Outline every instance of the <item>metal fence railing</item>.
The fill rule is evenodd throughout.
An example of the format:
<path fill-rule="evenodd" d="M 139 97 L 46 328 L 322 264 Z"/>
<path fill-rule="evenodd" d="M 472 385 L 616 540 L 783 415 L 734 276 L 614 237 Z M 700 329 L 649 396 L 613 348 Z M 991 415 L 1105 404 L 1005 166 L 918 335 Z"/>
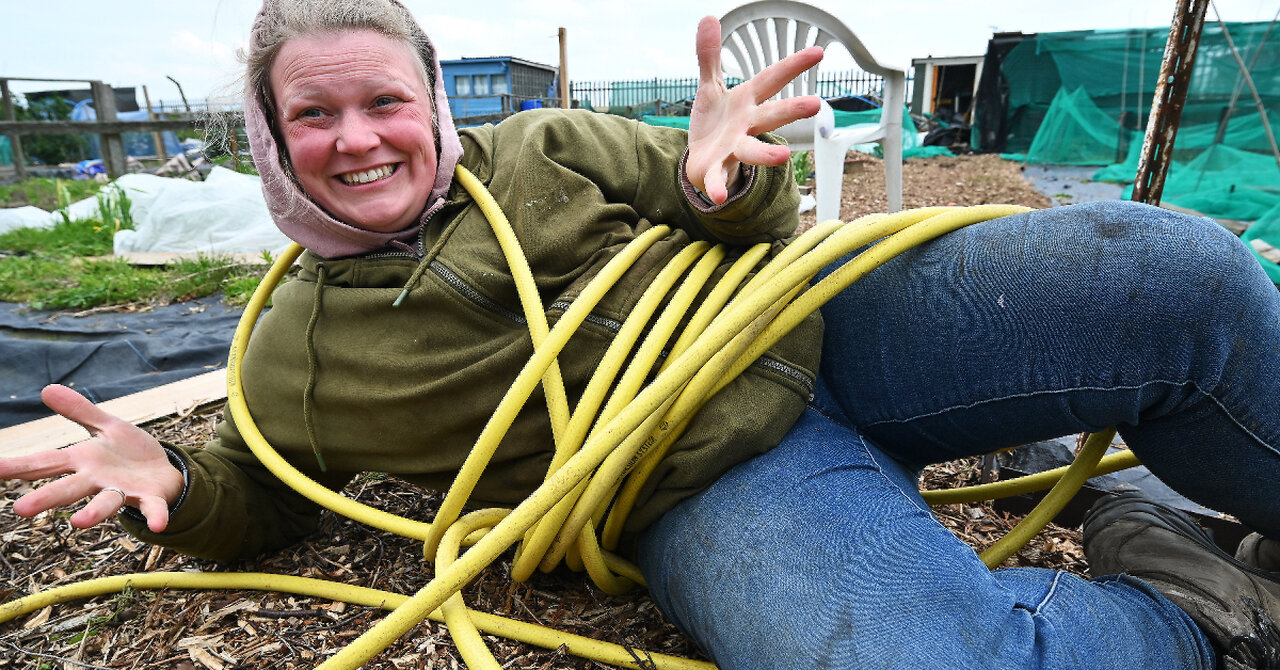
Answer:
<path fill-rule="evenodd" d="M 240 100 L 229 98 L 221 98 L 213 100 L 203 99 L 189 100 L 155 100 L 152 105 L 152 110 L 156 115 L 167 114 L 180 114 L 189 112 L 194 114 L 232 112 L 241 110 L 243 104 Z"/>
<path fill-rule="evenodd" d="M 150 107 L 156 120 L 144 122 L 116 122 L 112 111 L 101 115 L 97 124 L 80 124 L 73 126 L 49 122 L 16 122 L 11 114 L 0 113 L 0 134 L 9 135 L 9 144 L 19 163 L 24 162 L 19 136 L 64 133 L 103 133 L 108 149 L 104 151 L 109 174 L 118 174 L 124 171 L 124 149 L 119 144 L 119 133 L 176 129 L 200 130 L 210 127 L 239 131 L 243 122 L 239 115 L 240 101 L 223 98 L 214 100 L 155 100 Z M 575 81 L 570 83 L 570 95 L 576 106 L 635 117 L 645 114 L 687 115 L 698 84 L 696 77 L 618 81 Z M 551 96 L 539 99 L 508 95 L 498 96 L 500 103 L 490 96 L 453 96 L 454 117 L 466 125 L 494 123 L 528 106 L 560 107 L 559 99 Z M 824 98 L 860 96 L 878 104 L 883 82 L 882 77 L 858 70 L 820 72 L 816 91 Z M 210 125 L 210 116 L 228 114 L 234 117 L 225 122 Z M 242 153 L 245 147 L 234 141 L 227 150 L 233 153 Z M 907 99 L 911 98 L 912 77 L 907 72 Z M 726 83 L 732 87 L 742 81 L 731 77 Z M 210 142 L 220 149 L 222 140 L 211 138 Z M 18 164 L 15 169 L 22 175 L 24 166 Z"/>
<path fill-rule="evenodd" d="M 642 113 L 655 114 L 687 114 L 691 100 L 697 89 L 698 79 L 694 77 L 607 81 L 571 81 L 570 95 L 577 105 L 597 110 L 637 116 Z M 883 77 L 859 70 L 820 72 L 817 93 L 826 99 L 860 95 L 878 103 L 883 85 Z M 483 122 L 491 122 L 519 110 L 527 98 L 505 95 L 501 109 L 480 111 L 479 99 L 489 100 L 495 96 L 452 96 L 455 117 L 463 117 L 484 114 L 496 118 L 485 118 Z M 156 115 L 190 111 L 196 113 L 235 111 L 239 107 L 224 100 L 212 104 L 202 100 L 183 101 L 159 100 L 152 105 Z M 549 97 L 542 99 L 545 107 L 559 106 L 559 98 Z M 912 73 L 908 71 L 906 100 L 911 98 Z M 732 87 L 742 81 L 736 78 L 729 78 L 726 83 Z"/>
<path fill-rule="evenodd" d="M 681 78 L 661 78 L 625 81 L 571 82 L 570 89 L 571 97 L 582 105 L 601 111 L 619 112 L 632 109 L 653 113 L 681 113 L 696 92 L 698 81 L 696 77 Z M 859 70 L 821 72 L 816 87 L 817 94 L 825 98 L 859 96 L 878 101 L 883 84 L 883 77 Z M 731 87 L 742 81 L 731 77 L 726 83 Z M 907 84 L 909 90 L 913 81 L 908 72 Z M 906 97 L 910 100 L 910 89 Z"/>

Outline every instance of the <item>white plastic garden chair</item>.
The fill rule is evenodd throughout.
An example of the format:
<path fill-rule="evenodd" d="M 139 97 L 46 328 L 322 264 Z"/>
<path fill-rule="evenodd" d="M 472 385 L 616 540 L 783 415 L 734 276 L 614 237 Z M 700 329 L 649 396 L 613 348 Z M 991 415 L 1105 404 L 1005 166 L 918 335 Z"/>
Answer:
<path fill-rule="evenodd" d="M 882 146 L 889 213 L 902 209 L 902 114 L 905 92 L 905 73 L 885 66 L 876 61 L 850 29 L 832 15 L 813 6 L 791 0 L 762 0 L 737 7 L 721 17 L 722 44 L 739 71 L 726 70 L 747 79 L 786 56 L 813 45 L 825 47 L 837 42 L 845 47 L 862 70 L 884 77 L 882 112 L 878 126 L 869 124 L 835 128 L 833 110 L 824 99 L 816 116 L 791 123 L 775 131 L 787 140 L 793 152 L 814 150 L 817 214 L 818 222 L 839 217 L 845 155 L 854 144 L 877 142 Z M 818 70 L 816 66 L 780 91 L 778 98 L 817 94 Z"/>

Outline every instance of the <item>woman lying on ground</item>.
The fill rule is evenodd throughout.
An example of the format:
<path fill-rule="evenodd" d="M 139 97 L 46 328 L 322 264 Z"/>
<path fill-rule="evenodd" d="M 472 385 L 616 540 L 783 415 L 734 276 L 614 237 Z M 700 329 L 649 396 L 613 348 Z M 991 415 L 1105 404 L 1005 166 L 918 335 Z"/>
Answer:
<path fill-rule="evenodd" d="M 661 609 L 723 668 L 1143 668 L 1278 667 L 1279 580 L 1280 506 L 1280 297 L 1239 241 L 1212 222 L 1119 201 L 1025 213 L 970 226 L 900 256 L 834 298 L 792 333 L 708 403 L 650 479 L 627 529 L 629 544 Z M 576 109 L 523 112 L 497 125 L 454 131 L 433 48 L 407 11 L 394 1 L 267 0 L 253 28 L 248 54 L 246 122 L 267 200 L 280 229 L 306 248 L 298 279 L 280 286 L 245 355 L 243 380 L 249 407 L 269 443 L 304 473 L 336 490 L 365 469 L 391 473 L 430 487 L 446 489 L 504 390 L 533 350 L 510 275 L 488 223 L 452 175 L 460 163 L 485 183 L 512 221 L 553 321 L 622 245 L 659 223 L 672 226 L 601 303 L 559 359 L 572 401 L 652 274 L 692 240 L 784 245 L 797 224 L 797 194 L 784 166 L 788 152 L 765 132 L 816 111 L 816 99 L 766 100 L 822 57 L 818 49 L 805 50 L 729 92 L 719 77 L 719 25 L 705 18 L 697 35 L 702 81 L 688 134 Z M 135 536 L 196 556 L 248 557 L 297 541 L 315 529 L 320 510 L 263 469 L 228 418 L 203 450 L 164 445 L 56 384 L 43 393 L 49 407 L 90 429 L 90 439 L 63 450 L 0 462 L 0 477 L 61 477 L 14 503 L 27 516 L 90 498 L 71 523 L 87 528 L 116 514 Z M 922 465 L 1113 424 L 1150 470 L 1193 500 L 1235 515 L 1256 530 L 1241 562 L 1218 551 L 1180 513 L 1133 497 L 1110 501 L 1092 512 L 1084 532 L 1095 580 L 1046 569 L 989 570 L 931 515 L 915 487 Z M 473 496 L 488 503 L 514 505 L 543 479 L 553 450 L 546 410 L 531 403 L 517 419 Z"/>

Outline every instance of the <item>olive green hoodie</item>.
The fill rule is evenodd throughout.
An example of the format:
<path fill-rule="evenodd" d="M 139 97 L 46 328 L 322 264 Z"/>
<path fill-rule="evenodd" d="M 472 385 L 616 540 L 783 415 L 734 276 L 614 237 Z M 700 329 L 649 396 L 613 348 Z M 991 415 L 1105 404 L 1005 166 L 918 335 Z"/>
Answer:
<path fill-rule="evenodd" d="M 337 260 L 304 253 L 298 278 L 278 288 L 247 349 L 243 376 L 248 406 L 265 438 L 291 463 L 318 481 L 339 489 L 361 471 L 384 471 L 438 490 L 447 488 L 493 410 L 531 354 L 532 346 L 511 275 L 488 221 L 470 197 L 455 182 L 443 206 L 423 226 L 417 251 L 384 251 Z M 660 223 L 673 230 L 645 253 L 598 306 L 559 358 L 571 404 L 576 401 L 617 329 L 659 269 L 693 238 L 740 244 L 772 241 L 776 252 L 796 225 L 798 195 L 786 168 L 750 169 L 742 190 L 720 207 L 702 201 L 681 175 L 686 133 L 586 111 L 543 110 L 518 114 L 495 126 L 464 130 L 462 163 L 484 183 L 506 213 L 529 261 L 550 321 L 554 322 L 584 286 L 629 240 Z M 803 409 L 812 392 L 821 335 L 821 321 L 814 315 L 710 401 L 649 479 L 627 529 L 641 530 L 676 502 L 703 489 L 729 468 L 776 445 Z M 224 558 L 250 555 L 292 543 L 313 529 L 320 510 L 273 478 L 249 452 L 229 416 L 207 447 L 183 452 L 191 474 L 187 495 L 164 534 L 152 534 L 135 520 L 125 522 L 139 538 L 195 555 Z M 541 483 L 553 452 L 547 410 L 539 390 L 520 413 L 472 496 L 478 502 L 514 505 Z M 409 290 L 400 307 L 391 306 L 405 287 Z"/>

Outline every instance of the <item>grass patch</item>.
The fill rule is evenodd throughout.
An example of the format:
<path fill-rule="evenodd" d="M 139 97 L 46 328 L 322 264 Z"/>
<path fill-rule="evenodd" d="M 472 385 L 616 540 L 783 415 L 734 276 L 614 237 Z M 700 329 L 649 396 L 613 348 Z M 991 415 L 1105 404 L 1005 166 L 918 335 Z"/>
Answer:
<path fill-rule="evenodd" d="M 204 297 L 222 291 L 228 304 L 244 304 L 256 289 L 266 271 L 265 265 L 239 263 L 228 256 L 208 255 L 159 267 L 134 266 L 122 259 L 111 257 L 115 232 L 133 228 L 130 203 L 126 193 L 117 187 L 109 187 L 96 192 L 98 211 L 95 217 L 73 220 L 63 214 L 61 221 L 51 228 L 21 228 L 0 235 L 0 301 L 28 303 L 34 309 L 82 309 L 131 304 L 165 304 Z M 264 253 L 264 260 L 270 262 L 270 256 Z"/>
<path fill-rule="evenodd" d="M 221 289 L 224 293 L 226 303 L 234 305 L 246 305 L 262 281 L 265 270 L 261 271 L 231 276 L 222 282 Z M 270 298 L 266 306 L 270 306 Z"/>
<path fill-rule="evenodd" d="M 225 256 L 209 255 L 160 267 L 134 266 L 122 259 L 109 257 L 83 258 L 68 254 L 27 253 L 0 258 L 0 301 L 28 303 L 33 309 L 86 309 L 106 306 L 136 304 L 165 304 L 201 298 L 222 291 L 228 304 L 244 304 L 256 289 L 266 271 L 265 266 L 240 263 Z"/>
<path fill-rule="evenodd" d="M 112 254 L 112 240 L 116 230 L 97 218 L 78 220 L 64 219 L 52 228 L 19 228 L 0 235 L 0 250 L 26 255 L 31 254 L 66 256 L 91 256 Z"/>
<path fill-rule="evenodd" d="M 33 178 L 11 185 L 0 185 L 0 207 L 14 207 L 30 205 L 49 211 L 53 211 L 97 194 L 105 184 L 92 180 L 70 180 L 47 178 Z"/>

